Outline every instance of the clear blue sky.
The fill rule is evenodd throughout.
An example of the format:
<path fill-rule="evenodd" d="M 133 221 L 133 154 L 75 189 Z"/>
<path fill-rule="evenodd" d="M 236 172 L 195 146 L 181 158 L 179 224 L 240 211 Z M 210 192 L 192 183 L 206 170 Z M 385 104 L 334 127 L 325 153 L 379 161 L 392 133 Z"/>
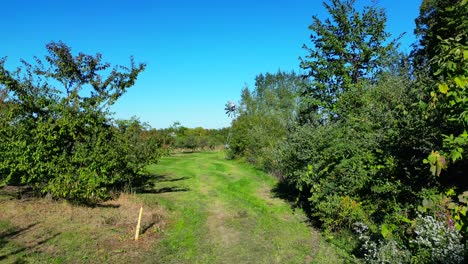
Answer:
<path fill-rule="evenodd" d="M 246 1 L 200 0 L 196 1 L 182 0 L 131 1 L 89 0 L 80 1 L 46 0 L 3 1 L 0 19 L 2 38 L 0 45 L 0 57 L 8 56 L 7 67 L 15 67 L 21 57 L 31 62 L 33 56 L 45 54 L 45 44 L 51 41 L 63 41 L 71 47 L 73 52 L 102 53 L 104 60 L 113 64 L 128 64 L 130 55 L 134 55 L 137 62 L 146 62 L 148 66 L 131 89 L 112 108 L 117 118 L 129 118 L 134 115 L 156 128 L 168 127 L 175 121 L 180 121 L 183 126 L 192 127 L 218 128 L 228 126 L 231 120 L 224 114 L 224 104 L 229 100 L 239 101 L 241 89 L 247 84 L 252 88 L 256 74 L 280 70 L 300 72 L 298 57 L 305 54 L 301 47 L 309 42 L 311 15 L 326 16 L 321 0 Z M 413 38 L 414 20 L 418 14 L 420 0 L 379 0 L 378 5 L 387 9 L 388 29 L 394 36 L 407 32 L 402 41 L 402 51 L 409 52 Z M 376 2 L 369 0 L 357 0 L 359 6 Z"/>

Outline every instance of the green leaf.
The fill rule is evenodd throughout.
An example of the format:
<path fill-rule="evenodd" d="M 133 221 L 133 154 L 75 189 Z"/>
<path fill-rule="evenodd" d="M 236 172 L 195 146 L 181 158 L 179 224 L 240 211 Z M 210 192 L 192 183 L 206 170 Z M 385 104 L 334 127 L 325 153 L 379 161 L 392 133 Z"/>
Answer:
<path fill-rule="evenodd" d="M 425 213 L 427 210 L 428 209 L 422 206 L 418 206 L 417 209 L 420 213 Z"/>
<path fill-rule="evenodd" d="M 445 82 L 444 84 L 440 84 L 438 85 L 439 91 L 443 94 L 447 94 L 449 86 L 448 88 L 448 86 Z"/>
<path fill-rule="evenodd" d="M 393 231 L 396 227 L 396 225 L 392 224 L 391 225 L 387 224 L 383 224 L 381 228 L 381 233 L 384 238 L 387 239 L 393 236 Z"/>
<path fill-rule="evenodd" d="M 457 204 L 453 202 L 452 202 L 447 205 L 448 209 L 455 210 L 453 209 L 457 208 Z"/>
<path fill-rule="evenodd" d="M 437 171 L 437 167 L 433 165 L 431 165 L 430 170 L 433 176 L 434 175 L 435 176 L 437 172 L 435 171 Z"/>
<path fill-rule="evenodd" d="M 454 189 L 452 188 L 450 188 L 447 192 L 446 190 L 446 195 L 449 196 L 454 196 L 456 194 Z"/>
<path fill-rule="evenodd" d="M 452 71 L 454 71 L 456 68 L 456 63 L 455 63 L 452 61 L 448 61 L 447 64 L 447 68 Z"/>
<path fill-rule="evenodd" d="M 453 150 L 451 153 L 451 157 L 453 162 L 454 162 L 462 158 L 462 154 L 459 150 L 458 148 L 457 150 Z"/>
<path fill-rule="evenodd" d="M 406 217 L 402 216 L 400 219 L 401 221 L 405 223 L 412 224 L 415 222 L 410 219 Z"/>
<path fill-rule="evenodd" d="M 454 80 L 458 87 L 459 86 L 460 88 L 464 88 L 466 82 L 461 80 L 459 77 L 455 77 Z"/>
<path fill-rule="evenodd" d="M 426 199 L 424 199 L 422 203 L 423 207 L 428 208 L 432 207 L 433 205 L 433 204 L 432 200 Z"/>

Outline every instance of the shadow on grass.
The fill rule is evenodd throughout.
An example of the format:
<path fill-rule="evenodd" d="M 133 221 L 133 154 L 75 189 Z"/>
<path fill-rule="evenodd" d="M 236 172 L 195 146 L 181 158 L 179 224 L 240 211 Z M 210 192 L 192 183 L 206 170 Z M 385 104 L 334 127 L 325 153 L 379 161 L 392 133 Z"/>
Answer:
<path fill-rule="evenodd" d="M 144 234 L 157 223 L 153 222 L 151 222 L 150 224 L 142 228 L 141 233 L 142 234 Z"/>
<path fill-rule="evenodd" d="M 161 193 L 174 192 L 181 192 L 190 191 L 190 189 L 185 187 L 164 187 L 160 188 L 144 189 L 137 190 L 137 193 L 152 193 L 157 194 Z"/>
<path fill-rule="evenodd" d="M 160 175 L 152 175 L 148 177 L 152 179 L 156 182 L 173 182 L 185 180 L 191 178 L 189 177 L 183 177 L 175 178 L 171 178 L 169 174 L 164 174 Z"/>
<path fill-rule="evenodd" d="M 280 180 L 274 187 L 271 191 L 274 197 L 282 199 L 289 203 L 293 210 L 302 209 L 306 215 L 308 219 L 309 225 L 317 226 L 318 222 L 312 215 L 310 203 L 308 200 L 308 194 L 300 193 L 296 187 L 292 184 L 284 180 Z"/>
<path fill-rule="evenodd" d="M 136 193 L 153 193 L 155 194 L 171 192 L 183 192 L 188 191 L 191 189 L 186 187 L 180 186 L 169 186 L 159 187 L 160 183 L 173 183 L 191 178 L 183 176 L 185 177 L 172 178 L 169 174 L 153 175 L 148 175 L 144 177 L 147 179 L 144 185 L 141 185 L 135 188 Z"/>
<path fill-rule="evenodd" d="M 271 190 L 274 196 L 274 197 L 282 199 L 287 201 L 290 203 L 296 203 L 296 200 L 299 194 L 296 187 L 289 183 L 284 181 L 279 181 L 279 183 L 278 181 L 272 190 Z"/>
<path fill-rule="evenodd" d="M 60 233 L 56 233 L 50 235 L 47 237 L 34 242 L 34 244 L 27 246 L 20 246 L 16 248 L 5 254 L 0 255 L 0 262 L 11 256 L 18 254 L 25 251 L 36 251 L 36 248 L 60 235 Z M 4 248 L 11 240 L 21 235 L 37 225 L 37 223 L 35 223 L 23 228 L 10 228 L 4 232 L 0 232 L 0 249 Z M 23 263 L 21 259 L 17 259 L 14 263 Z"/>
<path fill-rule="evenodd" d="M 2 195 L 6 197 L 9 197 L 9 199 L 22 199 L 35 197 L 39 196 L 38 192 L 33 190 L 33 188 L 29 186 L 13 185 L 8 185 L 1 188 L 0 189 L 0 195 Z"/>
<path fill-rule="evenodd" d="M 37 223 L 33 223 L 35 224 L 31 224 L 23 228 L 8 228 L 7 230 L 0 232 L 0 248 L 1 248 L 8 242 L 7 240 L 18 236 L 21 234 L 37 225 Z"/>
<path fill-rule="evenodd" d="M 120 208 L 121 205 L 119 204 L 103 204 L 100 203 L 93 205 L 93 207 L 100 208 Z"/>

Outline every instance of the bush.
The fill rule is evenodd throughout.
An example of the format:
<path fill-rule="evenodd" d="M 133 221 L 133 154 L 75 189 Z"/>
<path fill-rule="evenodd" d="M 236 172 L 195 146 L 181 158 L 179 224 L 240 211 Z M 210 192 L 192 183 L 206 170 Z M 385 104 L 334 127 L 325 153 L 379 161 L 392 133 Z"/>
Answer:
<path fill-rule="evenodd" d="M 370 236 L 368 227 L 364 224 L 360 222 L 356 222 L 353 227 L 355 232 L 356 232 L 361 243 L 360 251 L 366 263 L 408 263 L 410 262 L 411 254 L 407 249 L 396 241 L 391 239 L 377 242 L 373 241 Z"/>
<path fill-rule="evenodd" d="M 38 58 L 35 66 L 23 61 L 23 67 L 12 73 L 4 68 L 4 60 L 0 61 L 0 88 L 8 94 L 3 100 L 2 122 L 0 126 L 0 185 L 17 184 L 32 186 L 37 192 L 82 203 L 92 203 L 108 198 L 111 190 L 119 190 L 135 181 L 145 165 L 158 159 L 158 146 L 142 136 L 146 129 L 136 120 L 114 123 L 110 116 L 108 109 L 134 82 L 139 74 L 145 69 L 145 64 L 135 65 L 132 60 L 130 68 L 119 66 L 110 71 L 106 78 L 98 73 L 109 68 L 110 64 L 101 62 L 101 55 L 92 56 L 81 53 L 74 57 L 69 47 L 62 43 L 49 43 L 47 49 L 49 54 L 46 58 L 48 68 Z M 62 87 L 53 87 L 61 83 Z"/>
<path fill-rule="evenodd" d="M 362 255 L 367 263 L 464 263 L 465 247 L 462 242 L 462 237 L 453 224 L 437 217 L 430 215 L 418 215 L 416 219 L 412 222 L 412 227 L 408 229 L 408 233 L 397 236 L 388 236 L 381 239 L 371 233 L 367 225 L 361 222 L 354 223 L 353 228 L 358 236 L 361 243 L 360 251 Z"/>
<path fill-rule="evenodd" d="M 413 259 L 419 262 L 429 263 L 464 263 L 465 248 L 461 241 L 462 237 L 455 227 L 430 215 L 423 216 L 419 215 L 416 220 L 416 226 L 414 230 L 415 238 L 409 241 L 415 256 Z"/>

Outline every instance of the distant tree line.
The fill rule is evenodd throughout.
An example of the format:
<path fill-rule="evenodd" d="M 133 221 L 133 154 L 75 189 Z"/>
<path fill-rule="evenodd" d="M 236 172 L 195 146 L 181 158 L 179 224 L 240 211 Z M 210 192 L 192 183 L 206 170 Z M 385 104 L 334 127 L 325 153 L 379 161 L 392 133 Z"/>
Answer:
<path fill-rule="evenodd" d="M 228 128 L 214 129 L 208 129 L 200 127 L 192 128 L 184 127 L 179 122 L 175 122 L 172 126 L 164 129 L 152 130 L 153 134 L 161 147 L 169 152 L 174 150 L 181 151 L 192 151 L 190 152 L 205 150 L 213 150 L 222 148 L 226 143 L 228 132 Z"/>

